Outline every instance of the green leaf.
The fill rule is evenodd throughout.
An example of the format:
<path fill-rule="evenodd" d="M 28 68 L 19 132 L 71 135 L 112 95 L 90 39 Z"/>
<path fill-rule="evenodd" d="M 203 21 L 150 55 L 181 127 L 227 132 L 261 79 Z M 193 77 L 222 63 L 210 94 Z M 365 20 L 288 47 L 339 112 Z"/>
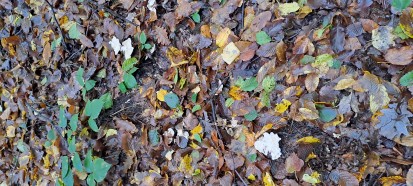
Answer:
<path fill-rule="evenodd" d="M 76 152 L 75 152 L 73 157 L 72 159 L 73 165 L 76 170 L 80 172 L 83 171 L 83 167 L 79 154 Z"/>
<path fill-rule="evenodd" d="M 229 107 L 236 101 L 232 98 L 228 98 L 225 102 L 225 106 L 228 107 Z"/>
<path fill-rule="evenodd" d="M 184 86 L 186 82 L 186 78 L 183 78 L 179 80 L 179 88 L 182 89 L 183 89 Z"/>
<path fill-rule="evenodd" d="M 77 24 L 74 24 L 70 27 L 69 32 L 69 38 L 74 39 L 79 39 L 80 37 L 80 33 L 77 28 Z"/>
<path fill-rule="evenodd" d="M 94 80 L 90 80 L 86 81 L 85 85 L 86 91 L 88 91 L 95 87 L 96 81 Z"/>
<path fill-rule="evenodd" d="M 194 22 L 199 23 L 200 23 L 201 19 L 201 18 L 198 12 L 196 12 L 191 15 L 191 16 L 194 21 Z"/>
<path fill-rule="evenodd" d="M 95 120 L 93 118 L 89 118 L 88 121 L 89 127 L 95 132 L 99 132 L 99 129 L 97 125 Z"/>
<path fill-rule="evenodd" d="M 55 140 L 56 139 L 56 135 L 54 130 L 52 129 L 50 129 L 47 134 L 47 139 L 53 141 L 51 140 Z"/>
<path fill-rule="evenodd" d="M 154 130 L 150 130 L 148 133 L 149 140 L 152 146 L 155 146 L 159 144 L 160 138 L 159 140 L 159 135 L 157 131 L 158 130 L 152 129 Z"/>
<path fill-rule="evenodd" d="M 83 78 L 84 70 L 81 66 L 76 73 L 76 76 L 75 77 L 80 86 L 83 87 L 84 85 L 84 80 Z"/>
<path fill-rule="evenodd" d="M 256 87 L 257 89 L 258 83 L 255 77 L 251 77 L 253 78 L 248 78 L 245 80 L 243 82 L 240 87 L 242 89 L 240 90 L 247 91 L 253 91 Z"/>
<path fill-rule="evenodd" d="M 62 37 L 60 37 L 56 39 L 51 43 L 51 50 L 54 51 L 58 45 L 59 46 L 60 46 L 62 39 Z"/>
<path fill-rule="evenodd" d="M 69 169 L 69 160 L 67 156 L 61 156 L 61 172 L 62 178 L 65 178 L 67 176 Z"/>
<path fill-rule="evenodd" d="M 195 93 L 193 95 L 192 93 L 191 100 L 194 104 L 195 102 L 196 104 L 197 96 L 199 94 Z"/>
<path fill-rule="evenodd" d="M 173 109 L 177 107 L 178 107 L 179 103 L 180 104 L 179 100 L 180 101 L 178 97 L 175 93 L 171 92 L 167 94 L 164 97 L 164 99 L 168 106 Z"/>
<path fill-rule="evenodd" d="M 261 93 L 261 101 L 266 107 L 270 107 L 271 106 L 270 103 L 270 97 L 268 92 L 265 91 Z"/>
<path fill-rule="evenodd" d="M 315 57 L 308 55 L 304 55 L 302 59 L 301 58 L 300 63 L 305 65 L 306 64 L 313 63 L 315 61 Z"/>
<path fill-rule="evenodd" d="M 254 163 L 255 162 L 257 158 L 257 154 L 249 154 L 248 153 L 247 158 L 249 161 Z"/>
<path fill-rule="evenodd" d="M 74 116 L 73 114 L 70 120 L 69 125 L 72 131 L 76 131 L 77 129 L 78 118 L 78 114 L 74 114 Z"/>
<path fill-rule="evenodd" d="M 139 37 L 139 40 L 141 44 L 145 44 L 147 40 L 147 38 L 145 32 L 142 31 Z"/>
<path fill-rule="evenodd" d="M 108 92 L 106 93 L 99 98 L 101 100 L 104 102 L 104 106 L 103 104 L 104 109 L 107 109 L 112 107 L 113 105 L 113 101 L 110 93 Z"/>
<path fill-rule="evenodd" d="M 65 111 L 63 107 L 60 107 L 59 116 L 59 126 L 63 128 L 65 128 L 67 125 L 67 119 L 65 115 Z"/>
<path fill-rule="evenodd" d="M 262 31 L 261 31 L 257 33 L 256 34 L 256 41 L 259 45 L 263 45 L 268 43 L 271 42 L 271 38 L 266 32 Z"/>
<path fill-rule="evenodd" d="M 133 66 L 134 68 L 134 65 L 138 63 L 138 60 L 134 57 L 132 57 L 128 59 L 123 62 L 122 66 L 122 70 L 125 72 L 129 71 Z"/>
<path fill-rule="evenodd" d="M 45 147 L 47 148 L 51 146 L 52 145 L 51 141 L 46 141 L 44 144 Z"/>
<path fill-rule="evenodd" d="M 74 184 L 74 179 L 72 171 L 70 167 L 68 168 L 68 172 L 65 178 L 63 178 L 63 182 L 65 186 L 73 186 Z"/>
<path fill-rule="evenodd" d="M 248 121 L 252 121 L 256 119 L 258 115 L 257 111 L 255 110 L 251 111 L 247 114 L 243 116 L 245 117 L 244 118 Z"/>
<path fill-rule="evenodd" d="M 93 163 L 92 154 L 92 150 L 89 149 L 84 160 L 84 165 L 86 172 L 91 173 L 93 170 Z"/>
<path fill-rule="evenodd" d="M 72 136 L 68 137 L 68 151 L 73 154 L 74 153 L 76 152 L 76 140 L 75 136 Z"/>
<path fill-rule="evenodd" d="M 94 178 L 98 183 L 104 180 L 105 177 L 111 166 L 111 165 L 106 162 L 102 159 L 101 158 L 97 158 L 93 160 L 93 172 L 92 174 Z"/>
<path fill-rule="evenodd" d="M 95 119 L 98 117 L 103 107 L 104 103 L 102 100 L 98 99 L 95 99 L 91 101 L 90 100 L 86 103 L 85 110 L 85 114 L 86 116 L 90 116 L 90 118 Z"/>
<path fill-rule="evenodd" d="M 401 77 L 399 81 L 400 81 L 400 85 L 405 86 L 412 86 L 413 84 L 413 71 L 411 71 L 407 73 Z"/>
<path fill-rule="evenodd" d="M 127 88 L 131 89 L 136 87 L 137 86 L 137 82 L 135 78 L 132 74 L 126 73 L 125 73 L 123 77 L 124 82 Z"/>
<path fill-rule="evenodd" d="M 329 122 L 335 119 L 337 115 L 337 114 L 336 110 L 328 107 L 324 107 L 319 110 L 319 116 L 321 121 L 325 122 Z"/>
<path fill-rule="evenodd" d="M 28 149 L 23 141 L 23 140 L 20 139 L 17 143 L 17 147 L 19 151 L 23 153 L 28 151 L 30 149 Z"/>
<path fill-rule="evenodd" d="M 88 176 L 86 180 L 88 186 L 95 186 L 96 185 L 95 178 L 94 180 L 93 174 L 92 174 L 88 175 Z"/>
<path fill-rule="evenodd" d="M 196 105 L 192 108 L 192 112 L 197 112 L 195 111 L 201 110 L 201 106 L 198 104 Z"/>
<path fill-rule="evenodd" d="M 393 33 L 397 36 L 404 40 L 404 39 L 408 39 L 409 37 L 409 36 L 405 34 L 399 24 L 394 30 Z"/>
<path fill-rule="evenodd" d="M 411 0 L 392 0 L 391 4 L 393 8 L 397 10 L 397 11 L 401 11 L 408 7 L 411 4 Z"/>
<path fill-rule="evenodd" d="M 194 139 L 200 143 L 202 143 L 202 141 L 201 136 L 197 133 L 195 134 L 194 135 Z"/>
<path fill-rule="evenodd" d="M 99 78 L 103 78 L 102 79 L 106 77 L 107 73 L 106 75 L 106 69 L 101 69 L 96 76 Z"/>
<path fill-rule="evenodd" d="M 148 50 L 152 48 L 152 45 L 150 44 L 144 44 L 143 47 Z"/>
<path fill-rule="evenodd" d="M 175 85 L 178 81 L 179 77 L 179 72 L 177 68 L 175 68 L 176 74 L 175 72 L 174 81 Z"/>
<path fill-rule="evenodd" d="M 122 83 L 124 82 L 120 83 L 118 87 L 121 92 L 122 93 L 126 93 L 127 91 L 127 89 L 124 83 Z"/>
<path fill-rule="evenodd" d="M 262 82 L 262 86 L 265 91 L 269 93 L 270 92 L 275 88 L 276 84 L 275 78 L 273 77 L 268 76 L 264 78 Z"/>

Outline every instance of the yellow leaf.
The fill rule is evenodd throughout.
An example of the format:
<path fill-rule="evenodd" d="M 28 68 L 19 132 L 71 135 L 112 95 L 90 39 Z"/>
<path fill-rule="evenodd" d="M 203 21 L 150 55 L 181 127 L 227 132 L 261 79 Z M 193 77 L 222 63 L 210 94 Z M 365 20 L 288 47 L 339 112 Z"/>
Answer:
<path fill-rule="evenodd" d="M 191 165 L 192 161 L 192 157 L 189 155 L 185 155 L 180 164 L 179 169 L 180 171 L 185 173 L 188 174 L 192 174 L 193 170 L 192 172 L 193 167 Z"/>
<path fill-rule="evenodd" d="M 255 181 L 256 179 L 254 175 L 252 174 L 250 174 L 247 178 L 250 180 Z"/>
<path fill-rule="evenodd" d="M 406 179 L 400 176 L 391 176 L 387 177 L 384 177 L 380 178 L 380 183 L 381 181 L 382 186 L 390 186 L 400 183 L 405 183 L 406 181 Z"/>
<path fill-rule="evenodd" d="M 314 185 L 321 182 L 319 178 L 320 176 L 321 175 L 317 172 L 313 172 L 311 175 L 305 174 L 303 176 L 302 180 L 306 182 L 311 183 L 313 185 Z"/>
<path fill-rule="evenodd" d="M 45 168 L 48 168 L 50 166 L 49 155 L 50 154 L 46 154 L 45 158 L 44 156 L 43 158 L 44 164 L 43 164 Z"/>
<path fill-rule="evenodd" d="M 191 134 L 193 135 L 194 134 L 198 134 L 202 133 L 203 128 L 202 127 L 199 123 L 195 128 L 191 130 Z"/>
<path fill-rule="evenodd" d="M 15 137 L 15 127 L 11 125 L 7 127 L 6 132 L 7 137 L 11 138 L 9 137 Z"/>
<path fill-rule="evenodd" d="M 390 101 L 390 99 L 389 97 L 385 86 L 381 84 L 378 84 L 377 86 L 377 90 L 375 93 L 371 93 L 369 99 L 370 97 L 370 109 L 372 113 L 374 113 L 378 111 L 388 105 Z"/>
<path fill-rule="evenodd" d="M 413 38 L 413 29 L 412 25 L 413 17 L 413 8 L 409 8 L 411 7 L 407 8 L 403 11 L 401 16 L 400 17 L 400 26 L 402 30 L 405 34 L 411 38 Z"/>
<path fill-rule="evenodd" d="M 226 28 L 222 29 L 217 35 L 216 40 L 216 45 L 220 47 L 226 46 L 225 45 L 227 42 L 229 36 L 231 32 L 232 31 L 228 28 Z"/>
<path fill-rule="evenodd" d="M 273 181 L 270 173 L 268 172 L 266 172 L 264 178 L 263 176 L 263 180 L 264 186 L 275 186 L 275 185 L 274 181 Z"/>
<path fill-rule="evenodd" d="M 306 158 L 305 162 L 307 162 L 312 159 L 316 158 L 317 156 L 317 155 L 313 153 L 315 152 L 311 152 Z"/>
<path fill-rule="evenodd" d="M 298 140 L 297 141 L 298 144 L 309 144 L 320 143 L 321 141 L 319 139 L 312 136 L 306 136 L 308 137 L 304 137 Z"/>
<path fill-rule="evenodd" d="M 348 88 L 350 88 L 352 85 L 356 83 L 356 81 L 352 78 L 348 78 L 350 79 L 344 79 L 340 80 L 334 88 L 336 90 L 342 90 Z"/>
<path fill-rule="evenodd" d="M 290 13 L 298 11 L 300 8 L 298 4 L 299 3 L 294 2 L 292 3 L 281 3 L 278 8 L 281 13 L 281 15 L 288 15 Z"/>
<path fill-rule="evenodd" d="M 189 63 L 189 61 L 187 60 L 185 55 L 183 51 L 178 49 L 178 48 L 173 47 L 169 47 L 167 51 L 167 56 L 168 58 L 171 63 L 171 67 L 173 67 Z"/>
<path fill-rule="evenodd" d="M 284 99 L 280 102 L 282 103 L 277 104 L 275 108 L 275 111 L 279 113 L 284 113 L 288 108 L 291 104 L 292 103 L 288 100 Z"/>
<path fill-rule="evenodd" d="M 221 54 L 223 59 L 227 64 L 231 64 L 240 54 L 240 51 L 233 42 L 231 42 L 225 47 L 222 54 Z"/>
<path fill-rule="evenodd" d="M 161 89 L 160 90 L 156 92 L 157 96 L 157 99 L 160 101 L 164 101 L 164 98 L 167 93 L 168 93 L 167 90 Z"/>
<path fill-rule="evenodd" d="M 308 14 L 312 12 L 312 9 L 308 6 L 307 5 L 302 7 L 301 7 L 298 13 L 298 17 L 297 15 L 298 18 L 303 18 L 308 15 Z"/>
<path fill-rule="evenodd" d="M 108 129 L 105 134 L 106 137 L 112 136 L 113 135 L 117 135 L 117 130 L 113 129 Z"/>
<path fill-rule="evenodd" d="M 229 91 L 228 93 L 231 98 L 235 100 L 242 100 L 242 98 L 241 93 L 242 93 L 239 87 L 237 86 L 231 86 Z"/>
<path fill-rule="evenodd" d="M 268 124 L 264 126 L 255 136 L 255 138 L 257 138 L 267 131 L 271 129 L 273 126 L 273 124 Z"/>

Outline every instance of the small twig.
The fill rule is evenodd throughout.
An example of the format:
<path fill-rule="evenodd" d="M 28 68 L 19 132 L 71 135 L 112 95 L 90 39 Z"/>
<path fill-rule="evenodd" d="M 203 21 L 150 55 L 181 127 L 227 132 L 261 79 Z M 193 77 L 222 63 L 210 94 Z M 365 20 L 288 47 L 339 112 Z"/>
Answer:
<path fill-rule="evenodd" d="M 62 43 L 65 50 L 67 50 L 68 49 L 66 44 L 64 35 L 59 23 L 55 15 L 57 13 L 55 13 L 53 5 L 47 0 L 45 0 L 48 5 L 50 6 L 53 16 L 53 18 L 56 23 L 60 34 L 62 38 Z"/>
<path fill-rule="evenodd" d="M 222 138 L 223 139 L 221 134 L 219 130 L 217 125 L 215 106 L 213 103 L 213 96 L 209 101 L 212 108 L 212 115 L 214 124 L 217 131 L 218 137 L 222 142 Z M 230 154 L 232 158 L 234 169 L 233 169 L 236 174 L 242 182 L 244 185 L 245 186 L 249 185 L 244 181 L 244 180 L 237 170 L 235 169 L 235 165 L 234 158 L 232 152 L 230 152 Z M 220 150 L 219 147 L 218 145 L 218 150 Z"/>
<path fill-rule="evenodd" d="M 125 110 L 133 107 L 137 105 L 139 105 L 135 103 L 135 104 L 125 107 L 115 112 L 110 115 L 112 117 L 117 114 Z"/>
<path fill-rule="evenodd" d="M 102 5 L 97 4 L 96 2 L 90 1 L 89 0 L 86 2 L 90 5 L 96 6 L 98 9 L 102 9 L 110 14 L 115 17 L 122 20 L 124 22 L 126 22 L 136 27 L 138 27 L 140 26 L 135 23 L 129 20 L 115 12 L 108 8 Z"/>

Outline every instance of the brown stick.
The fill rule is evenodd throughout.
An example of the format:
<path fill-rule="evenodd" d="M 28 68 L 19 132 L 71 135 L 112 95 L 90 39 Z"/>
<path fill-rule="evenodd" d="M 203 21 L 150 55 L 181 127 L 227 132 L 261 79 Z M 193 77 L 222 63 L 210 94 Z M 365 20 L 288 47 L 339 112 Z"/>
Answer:
<path fill-rule="evenodd" d="M 57 25 L 60 35 L 62 38 L 62 43 L 65 50 L 67 50 L 68 49 L 66 44 L 65 42 L 65 38 L 63 32 L 57 19 L 55 15 L 57 13 L 55 13 L 53 5 L 47 0 L 45 0 L 48 5 L 50 6 L 53 16 L 53 18 Z M 64 58 L 63 59 L 64 61 Z"/>

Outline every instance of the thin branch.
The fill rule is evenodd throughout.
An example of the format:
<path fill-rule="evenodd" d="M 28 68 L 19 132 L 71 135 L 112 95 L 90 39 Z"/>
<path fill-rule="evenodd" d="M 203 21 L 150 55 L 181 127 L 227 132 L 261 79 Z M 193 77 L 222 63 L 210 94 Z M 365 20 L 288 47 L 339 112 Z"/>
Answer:
<path fill-rule="evenodd" d="M 54 8 L 52 4 L 47 0 L 45 0 L 48 5 L 50 6 L 53 16 L 53 18 L 56 23 L 60 34 L 62 38 L 62 43 L 65 50 L 67 50 L 68 49 L 66 44 L 64 35 L 59 23 L 55 15 L 57 13 L 54 10 Z"/>
<path fill-rule="evenodd" d="M 123 21 L 124 22 L 126 22 L 136 27 L 140 27 L 140 26 L 133 22 L 127 19 L 123 16 L 122 16 L 108 8 L 102 5 L 97 4 L 96 2 L 90 1 L 89 0 L 86 2 L 90 5 L 94 5 L 93 6 L 97 7 L 97 9 L 102 9 L 110 14 L 115 17 Z"/>

